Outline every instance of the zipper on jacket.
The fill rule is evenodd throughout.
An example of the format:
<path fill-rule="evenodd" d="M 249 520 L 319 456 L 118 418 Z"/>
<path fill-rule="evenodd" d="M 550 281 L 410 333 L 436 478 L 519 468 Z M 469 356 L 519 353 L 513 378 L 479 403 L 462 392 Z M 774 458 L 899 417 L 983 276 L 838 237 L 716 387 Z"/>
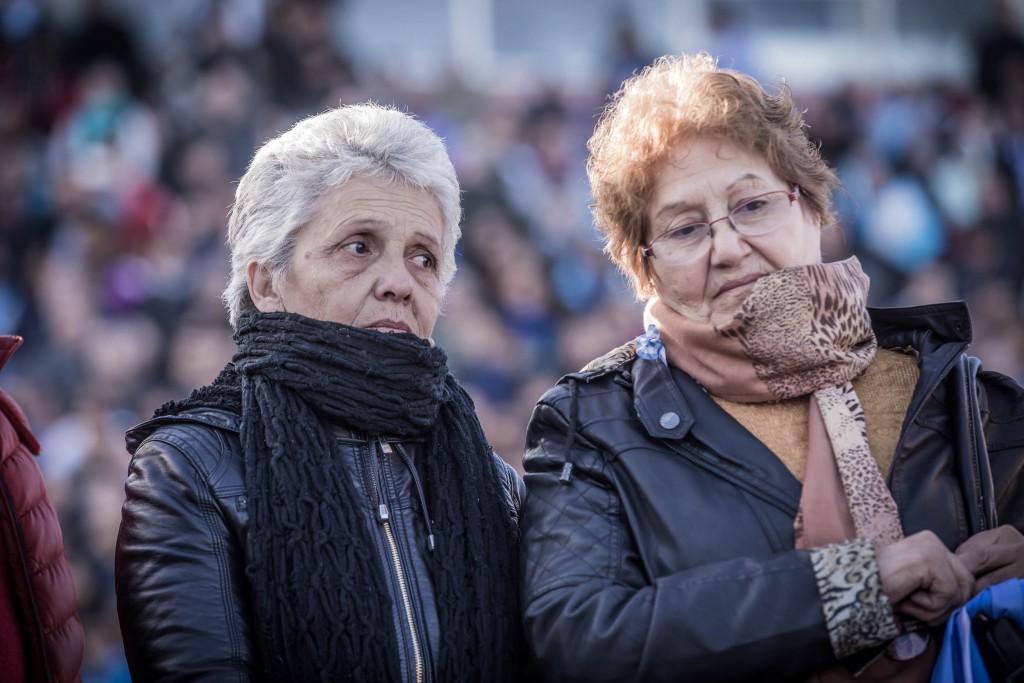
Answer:
<path fill-rule="evenodd" d="M 967 432 L 969 436 L 969 456 L 972 474 L 975 512 L 979 521 L 980 530 L 987 530 L 984 493 L 981 489 L 981 478 L 978 447 L 975 437 L 974 402 L 967 397 L 977 389 L 973 382 L 967 387 L 966 383 L 971 381 L 968 365 L 969 361 L 965 355 L 961 354 L 958 359 L 965 375 L 965 385 L 964 390 L 966 394 Z"/>
<path fill-rule="evenodd" d="M 427 543 L 428 549 L 431 553 L 435 551 L 436 546 L 432 523 L 428 508 L 425 494 L 420 479 L 419 475 L 411 458 L 400 443 L 396 443 L 394 447 L 400 457 L 407 468 L 410 475 L 419 500 L 427 533 Z"/>
<path fill-rule="evenodd" d="M 413 651 L 415 679 L 416 683 L 423 683 L 425 669 L 423 656 L 414 619 L 411 597 L 397 542 L 391 525 L 389 508 L 381 493 L 382 483 L 378 484 L 378 477 L 382 476 L 382 465 L 375 462 L 373 468 L 373 474 L 370 478 L 377 504 L 377 519 L 383 530 L 388 546 L 399 587 L 403 607 L 410 634 Z M 390 454 L 393 450 L 390 444 L 378 437 L 378 443 L 382 454 Z M 373 448 L 371 444 L 371 459 L 376 460 Z"/>
<path fill-rule="evenodd" d="M 914 408 L 914 413 L 908 415 L 893 454 L 897 454 L 902 451 L 909 425 L 913 424 L 936 389 L 946 378 L 957 362 L 966 363 L 964 356 L 968 344 L 961 344 L 959 349 L 948 360 L 930 383 L 920 402 Z M 978 470 L 979 466 L 977 462 L 979 456 L 977 444 L 974 443 L 970 455 L 975 484 L 973 491 L 975 499 L 972 504 L 977 508 L 979 523 L 982 531 L 988 527 L 985 512 L 984 493 L 978 491 L 977 483 L 980 477 Z M 899 465 L 898 460 L 894 459 L 887 478 L 887 485 L 891 490 L 896 470 Z M 972 435 L 972 443 L 975 425 L 971 422 L 966 426 Z M 965 391 L 975 391 L 976 385 L 965 386 Z M 973 421 L 973 412 L 967 418 Z"/>
<path fill-rule="evenodd" d="M 11 565 L 11 581 L 16 582 L 20 578 L 26 590 L 28 597 L 29 606 L 32 612 L 30 616 L 40 628 L 31 629 L 37 633 L 33 634 L 25 633 L 26 657 L 26 665 L 31 669 L 37 662 L 42 669 L 43 680 L 50 680 L 52 664 L 45 654 L 47 648 L 44 631 L 41 627 L 44 623 L 39 611 L 36 588 L 33 584 L 28 547 L 13 496 L 6 482 L 0 477 L 0 496 L 10 518 L 12 531 L 16 538 L 18 554 L 16 565 Z M 14 575 L 21 573 L 19 578 Z M 44 653 L 37 657 L 37 653 Z"/>
<path fill-rule="evenodd" d="M 913 414 L 908 414 L 904 421 L 904 425 L 893 453 L 898 454 L 902 449 L 908 431 L 907 427 L 914 422 L 938 386 L 946 377 L 968 345 L 963 344 L 959 350 L 953 354 L 929 385 L 928 389 L 914 408 Z M 897 463 L 895 459 L 887 477 L 887 485 L 891 489 Z"/>

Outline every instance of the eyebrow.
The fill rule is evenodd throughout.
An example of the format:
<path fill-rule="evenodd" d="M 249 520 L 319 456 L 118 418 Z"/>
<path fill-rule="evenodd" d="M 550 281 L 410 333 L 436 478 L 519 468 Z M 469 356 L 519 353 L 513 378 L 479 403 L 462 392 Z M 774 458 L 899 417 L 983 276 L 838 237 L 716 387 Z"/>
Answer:
<path fill-rule="evenodd" d="M 426 242 L 433 246 L 439 250 L 441 246 L 441 242 L 431 235 L 427 233 L 418 230 L 413 233 L 417 237 L 422 241 Z M 443 233 L 443 226 L 442 231 Z"/>
<path fill-rule="evenodd" d="M 681 210 L 691 208 L 694 204 L 691 200 L 685 199 L 667 205 L 661 208 L 654 217 L 654 222 L 658 222 L 667 214 L 673 215 Z M 736 185 L 749 180 L 764 180 L 761 176 L 748 172 L 733 181 L 726 186 L 725 191 L 729 193 Z"/>
<path fill-rule="evenodd" d="M 349 222 L 339 224 L 334 228 L 332 232 L 343 230 L 347 231 L 353 228 L 357 229 L 372 228 L 386 228 L 391 227 L 391 223 L 373 218 L 358 218 Z M 413 235 L 421 241 L 427 242 L 440 249 L 441 242 L 431 235 L 421 230 L 415 230 Z M 442 225 L 442 233 L 444 229 Z"/>

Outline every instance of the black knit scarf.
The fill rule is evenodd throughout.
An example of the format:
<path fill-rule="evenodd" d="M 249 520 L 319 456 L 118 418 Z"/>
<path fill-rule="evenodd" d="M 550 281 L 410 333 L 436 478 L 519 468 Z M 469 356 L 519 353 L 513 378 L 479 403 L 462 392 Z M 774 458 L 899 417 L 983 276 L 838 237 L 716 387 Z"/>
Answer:
<path fill-rule="evenodd" d="M 428 507 L 436 538 L 436 550 L 430 554 L 441 636 L 440 656 L 434 671 L 438 681 L 504 681 L 518 678 L 522 658 L 517 597 L 518 559 L 517 536 L 496 466 L 469 397 L 448 371 L 444 352 L 411 335 L 384 333 L 314 320 L 297 314 L 251 312 L 239 317 L 234 358 L 213 384 L 195 391 L 185 400 L 164 405 L 156 414 L 171 414 L 202 405 L 240 411 L 249 515 L 247 575 L 251 581 L 257 643 L 267 681 L 394 681 L 401 680 L 389 591 L 364 512 L 331 438 L 328 425 L 341 425 L 364 435 L 424 439 Z"/>

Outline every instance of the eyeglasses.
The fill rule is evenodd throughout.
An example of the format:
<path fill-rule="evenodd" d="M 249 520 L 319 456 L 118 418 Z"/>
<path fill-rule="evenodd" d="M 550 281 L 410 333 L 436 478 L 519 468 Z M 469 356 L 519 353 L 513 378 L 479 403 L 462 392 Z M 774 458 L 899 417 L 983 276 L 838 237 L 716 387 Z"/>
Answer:
<path fill-rule="evenodd" d="M 664 263 L 680 265 L 692 262 L 704 255 L 710 249 L 713 224 L 727 219 L 733 229 L 743 236 L 754 237 L 768 234 L 780 227 L 788 219 L 790 206 L 799 199 L 801 194 L 799 186 L 793 186 L 790 191 L 780 190 L 769 192 L 747 199 L 730 211 L 728 215 L 708 222 L 691 223 L 670 229 L 658 236 L 648 245 L 641 247 L 641 254 L 647 258 L 657 258 Z"/>

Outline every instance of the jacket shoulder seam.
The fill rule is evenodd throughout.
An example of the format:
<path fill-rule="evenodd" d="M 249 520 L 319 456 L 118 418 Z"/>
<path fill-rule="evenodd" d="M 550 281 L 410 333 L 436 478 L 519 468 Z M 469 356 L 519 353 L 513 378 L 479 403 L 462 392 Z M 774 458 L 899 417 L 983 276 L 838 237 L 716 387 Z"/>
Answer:
<path fill-rule="evenodd" d="M 217 463 L 202 455 L 205 453 L 224 453 L 228 448 L 218 428 L 212 425 L 191 423 L 168 425 L 162 427 L 152 433 L 141 443 L 133 456 L 133 461 L 147 444 L 164 444 L 173 448 L 181 454 L 194 470 L 204 478 L 209 486 L 214 487 L 214 483 L 209 478 L 217 468 Z M 198 447 L 194 441 L 198 437 L 210 446 L 207 448 Z M 188 437 L 180 432 L 189 432 Z"/>
<path fill-rule="evenodd" d="M 582 380 L 586 382 L 611 373 L 632 362 L 636 358 L 635 341 L 630 341 L 610 351 L 604 355 L 591 361 L 578 372 L 568 374 L 566 378 L 573 378 Z"/>

